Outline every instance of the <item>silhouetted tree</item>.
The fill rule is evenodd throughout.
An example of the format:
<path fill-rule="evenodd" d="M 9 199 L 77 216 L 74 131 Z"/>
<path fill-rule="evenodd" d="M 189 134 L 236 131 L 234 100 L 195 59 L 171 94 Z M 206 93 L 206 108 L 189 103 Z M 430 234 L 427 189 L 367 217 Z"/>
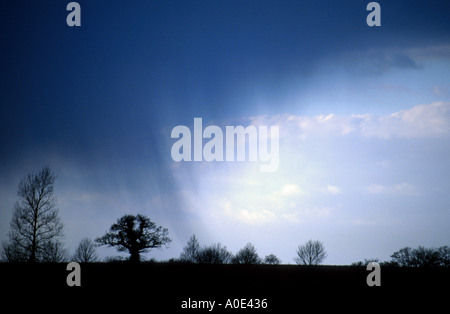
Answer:
<path fill-rule="evenodd" d="M 98 256 L 96 250 L 95 244 L 94 243 L 91 239 L 87 238 L 83 238 L 80 242 L 74 253 L 73 258 L 72 256 L 73 261 L 81 263 L 89 263 L 98 261 Z"/>
<path fill-rule="evenodd" d="M 37 173 L 33 173 L 22 179 L 19 184 L 17 194 L 20 200 L 15 203 L 12 220 L 10 224 L 9 241 L 2 243 L 2 254 L 4 258 L 10 261 L 23 261 L 34 262 L 48 260 L 47 252 L 51 246 L 58 242 L 58 239 L 62 237 L 63 225 L 59 217 L 56 205 L 56 199 L 53 194 L 54 190 L 54 184 L 56 177 L 50 168 L 47 166 Z"/>
<path fill-rule="evenodd" d="M 351 265 L 352 266 L 366 266 L 370 263 L 374 262 L 376 263 L 380 263 L 379 259 L 377 258 L 368 258 L 370 259 L 364 258 L 364 260 L 362 261 L 353 262 Z"/>
<path fill-rule="evenodd" d="M 104 262 L 109 263 L 122 263 L 128 261 L 123 256 L 117 255 L 119 256 L 108 256 L 104 258 Z"/>
<path fill-rule="evenodd" d="M 439 258 L 440 266 L 449 267 L 450 265 L 450 247 L 446 246 L 442 246 L 437 249 Z"/>
<path fill-rule="evenodd" d="M 439 266 L 439 255 L 437 250 L 432 248 L 426 248 L 422 246 L 417 247 L 419 248 L 413 249 L 412 254 L 412 264 L 416 267 L 426 267 Z"/>
<path fill-rule="evenodd" d="M 198 256 L 198 263 L 207 264 L 226 264 L 230 263 L 233 256 L 226 248 L 226 246 L 222 246 L 219 242 L 208 247 L 205 247 L 200 250 Z"/>
<path fill-rule="evenodd" d="M 27 261 L 26 255 L 25 251 L 21 249 L 21 248 L 12 244 L 11 242 L 7 241 L 3 241 L 2 243 L 1 258 L 3 261 L 12 262 L 23 262 Z"/>
<path fill-rule="evenodd" d="M 310 240 L 304 244 L 298 247 L 297 252 L 297 256 L 293 259 L 297 264 L 310 265 L 317 265 L 321 263 L 325 259 L 327 255 L 324 245 L 321 241 L 314 241 Z"/>
<path fill-rule="evenodd" d="M 168 230 L 157 225 L 148 218 L 139 214 L 137 216 L 131 215 L 125 215 L 117 220 L 110 228 L 110 230 L 103 236 L 96 239 L 95 240 L 98 244 L 112 247 L 116 247 L 118 251 L 127 251 L 130 255 L 130 261 L 135 262 L 140 262 L 140 253 L 148 252 L 148 249 L 160 247 L 171 242 L 171 240 L 168 236 Z"/>
<path fill-rule="evenodd" d="M 62 243 L 59 241 L 48 241 L 44 247 L 42 258 L 42 262 L 59 263 L 68 261 L 69 257 L 69 253 L 67 249 L 64 248 Z"/>
<path fill-rule="evenodd" d="M 391 255 L 391 257 L 395 263 L 396 262 L 399 266 L 403 267 L 407 267 L 412 266 L 412 249 L 409 247 L 405 247 L 395 252 Z"/>
<path fill-rule="evenodd" d="M 190 237 L 190 238 L 187 244 L 183 249 L 183 251 L 180 255 L 180 261 L 184 262 L 193 263 L 198 263 L 199 261 L 199 254 L 201 250 L 200 245 L 195 235 L 195 234 Z"/>
<path fill-rule="evenodd" d="M 266 255 L 263 261 L 264 264 L 268 264 L 275 265 L 281 264 L 281 260 L 275 255 L 273 254 L 268 254 L 270 255 Z"/>
<path fill-rule="evenodd" d="M 427 248 L 420 246 L 412 250 L 410 247 L 405 247 L 395 252 L 391 255 L 392 261 L 396 263 L 398 266 L 405 267 L 425 267 L 448 266 L 450 263 L 450 250 L 447 246 L 443 246 L 438 248 Z"/>
<path fill-rule="evenodd" d="M 238 251 L 232 259 L 231 263 L 236 264 L 260 264 L 261 260 L 257 253 L 256 248 L 250 243 L 248 243 L 248 244 Z"/>

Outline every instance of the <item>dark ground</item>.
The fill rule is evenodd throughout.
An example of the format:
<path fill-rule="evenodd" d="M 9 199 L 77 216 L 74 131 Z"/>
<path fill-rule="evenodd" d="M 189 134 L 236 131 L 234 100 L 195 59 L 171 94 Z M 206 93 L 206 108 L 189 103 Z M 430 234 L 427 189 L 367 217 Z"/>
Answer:
<path fill-rule="evenodd" d="M 183 300 L 206 300 L 221 303 L 221 307 L 215 306 L 213 313 L 233 313 L 237 312 L 264 313 L 295 313 L 310 312 L 305 307 L 312 305 L 321 312 L 331 310 L 355 310 L 359 311 L 400 309 L 403 314 L 407 308 L 416 309 L 421 305 L 426 305 L 430 313 L 432 306 L 448 308 L 450 268 L 429 268 L 425 269 L 413 268 L 381 267 L 381 287 L 367 287 L 366 278 L 370 272 L 363 267 L 339 266 L 326 266 L 308 267 L 289 265 L 270 266 L 266 265 L 203 265 L 144 263 L 139 264 L 117 263 L 81 264 L 81 287 L 67 287 L 66 278 L 70 271 L 66 271 L 67 264 L 0 264 L 1 283 L 6 292 L 2 292 L 2 299 L 27 307 L 59 312 L 78 309 L 91 312 L 96 308 L 105 313 L 127 312 L 162 313 L 207 313 L 207 309 L 183 310 L 181 306 Z M 242 299 L 267 299 L 267 308 L 225 309 L 226 300 L 235 298 Z M 12 300 L 24 300 L 19 302 Z"/>

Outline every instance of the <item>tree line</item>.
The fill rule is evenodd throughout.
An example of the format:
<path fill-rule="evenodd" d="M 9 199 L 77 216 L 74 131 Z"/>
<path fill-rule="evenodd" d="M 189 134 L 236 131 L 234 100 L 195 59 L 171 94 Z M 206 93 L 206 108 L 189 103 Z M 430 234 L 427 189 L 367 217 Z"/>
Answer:
<path fill-rule="evenodd" d="M 209 246 L 200 246 L 200 245 L 195 235 L 192 235 L 183 250 L 178 260 L 172 260 L 184 263 L 207 264 L 269 264 L 273 265 L 280 264 L 281 260 L 273 254 L 266 255 L 263 259 L 257 253 L 256 249 L 252 243 L 248 243 L 234 255 L 229 251 L 227 250 L 226 246 L 222 246 L 220 243 L 216 243 Z"/>
<path fill-rule="evenodd" d="M 120 252 L 128 252 L 130 262 L 140 262 L 142 254 L 152 249 L 168 245 L 172 240 L 168 234 L 168 229 L 157 225 L 144 215 L 124 215 L 115 222 L 104 235 L 95 239 L 83 238 L 72 255 L 64 247 L 62 242 L 63 234 L 63 227 L 56 205 L 56 198 L 53 194 L 56 174 L 47 166 L 38 172 L 30 174 L 22 179 L 19 184 L 17 193 L 19 200 L 15 203 L 8 236 L 8 241 L 3 241 L 1 249 L 1 260 L 9 262 L 65 262 L 70 260 L 84 263 L 100 261 L 96 249 L 103 245 L 116 248 Z M 235 254 L 218 242 L 208 246 L 201 246 L 196 236 L 192 235 L 178 258 L 169 260 L 171 262 L 203 264 L 269 264 L 274 265 L 281 264 L 281 260 L 274 254 L 267 255 L 263 258 L 259 256 L 256 249 L 252 243 L 248 243 Z M 450 248 L 446 246 L 435 248 L 426 248 L 421 246 L 415 249 L 407 247 L 401 249 L 391 255 L 392 260 L 382 263 L 391 266 L 417 267 L 438 266 L 448 267 L 450 263 Z M 298 265 L 319 265 L 326 259 L 327 253 L 322 242 L 310 240 L 298 246 L 294 260 Z M 355 266 L 361 266 L 373 261 L 378 262 L 378 259 L 367 259 L 351 264 Z M 115 260 L 110 258 L 106 261 Z"/>
<path fill-rule="evenodd" d="M 383 266 L 413 267 L 450 267 L 450 247 L 444 246 L 428 248 L 423 246 L 419 246 L 416 248 L 405 247 L 395 252 L 390 256 L 391 260 L 381 262 L 378 258 L 366 259 L 351 264 L 354 266 L 362 266 L 366 265 L 370 262 L 377 262 Z"/>

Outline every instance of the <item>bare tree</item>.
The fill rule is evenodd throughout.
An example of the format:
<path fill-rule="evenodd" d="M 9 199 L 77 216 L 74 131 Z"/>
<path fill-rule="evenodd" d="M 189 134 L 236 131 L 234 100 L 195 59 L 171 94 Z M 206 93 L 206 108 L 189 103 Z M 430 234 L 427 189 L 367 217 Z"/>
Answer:
<path fill-rule="evenodd" d="M 362 261 L 353 262 L 351 265 L 352 266 L 366 266 L 370 263 L 374 262 L 375 263 L 381 263 L 379 259 L 377 258 L 364 258 L 364 260 Z"/>
<path fill-rule="evenodd" d="M 391 255 L 391 257 L 395 263 L 402 267 L 406 267 L 413 266 L 413 253 L 411 248 L 409 247 L 405 247 L 395 252 Z"/>
<path fill-rule="evenodd" d="M 12 241 L 4 241 L 3 240 L 2 245 L 1 257 L 3 261 L 12 262 L 23 262 L 27 261 L 25 252 L 19 247 L 15 246 L 10 242 Z"/>
<path fill-rule="evenodd" d="M 446 267 L 450 266 L 450 247 L 446 246 L 442 246 L 438 248 L 439 262 L 440 260 L 440 266 L 442 266 Z"/>
<path fill-rule="evenodd" d="M 168 229 L 158 226 L 147 217 L 140 214 L 136 216 L 132 215 L 125 215 L 117 220 L 110 228 L 110 231 L 103 236 L 94 240 L 99 244 L 116 247 L 118 251 L 128 251 L 131 262 L 140 262 L 140 253 L 148 252 L 148 249 L 160 247 L 171 242 L 171 240 L 168 236 Z"/>
<path fill-rule="evenodd" d="M 219 243 L 212 244 L 211 246 L 207 246 L 201 247 L 195 235 L 192 235 L 189 240 L 187 244 L 183 249 L 183 251 L 180 255 L 180 261 L 184 262 L 200 264 L 227 264 L 231 262 L 233 257 L 232 253 L 227 250 L 226 246 L 223 246 Z"/>
<path fill-rule="evenodd" d="M 183 251 L 180 255 L 180 259 L 182 262 L 193 263 L 198 263 L 199 261 L 199 257 L 200 249 L 201 251 L 200 245 L 195 235 L 195 234 L 190 237 L 190 238 L 187 244 L 183 249 Z"/>
<path fill-rule="evenodd" d="M 72 258 L 75 261 L 81 263 L 90 263 L 98 261 L 98 256 L 96 250 L 95 244 L 94 243 L 91 239 L 87 238 L 83 238 L 80 242 Z"/>
<path fill-rule="evenodd" d="M 448 266 L 450 263 L 450 248 L 447 246 L 443 246 L 436 248 L 426 248 L 422 246 L 413 249 L 409 247 L 405 247 L 395 252 L 391 255 L 392 263 L 401 267 L 429 267 Z"/>
<path fill-rule="evenodd" d="M 297 264 L 310 265 L 317 265 L 321 263 L 325 259 L 327 255 L 324 245 L 321 241 L 314 241 L 310 240 L 304 244 L 298 247 L 297 251 L 297 255 L 294 259 Z"/>
<path fill-rule="evenodd" d="M 56 263 L 67 262 L 69 258 L 69 254 L 68 250 L 64 248 L 62 243 L 59 241 L 48 241 L 44 247 L 42 257 L 42 262 Z"/>
<path fill-rule="evenodd" d="M 240 249 L 232 259 L 232 263 L 237 264 L 259 264 L 261 263 L 261 259 L 258 255 L 256 249 L 253 244 L 249 243 L 246 243 L 248 244 L 241 249 Z"/>
<path fill-rule="evenodd" d="M 412 260 L 413 266 L 418 267 L 426 267 L 439 266 L 440 263 L 439 258 L 439 252 L 437 249 L 431 248 L 426 248 L 422 246 L 420 246 L 417 248 L 412 250 Z"/>
<path fill-rule="evenodd" d="M 198 263 L 205 264 L 227 264 L 231 262 L 233 256 L 232 253 L 227 250 L 226 246 L 222 246 L 219 242 L 208 247 L 205 247 L 200 250 L 198 256 Z"/>
<path fill-rule="evenodd" d="M 13 215 L 10 225 L 9 242 L 4 242 L 2 253 L 5 258 L 12 261 L 25 261 L 32 262 L 43 261 L 46 257 L 46 251 L 51 243 L 57 242 L 62 237 L 63 225 L 59 217 L 56 205 L 56 199 L 53 194 L 54 190 L 54 184 L 56 177 L 50 168 L 47 166 L 40 171 L 29 175 L 20 181 L 17 194 L 20 200 L 15 203 Z"/>
<path fill-rule="evenodd" d="M 263 261 L 264 264 L 277 265 L 281 263 L 281 261 L 277 256 L 273 254 L 268 254 L 270 255 L 266 255 Z"/>

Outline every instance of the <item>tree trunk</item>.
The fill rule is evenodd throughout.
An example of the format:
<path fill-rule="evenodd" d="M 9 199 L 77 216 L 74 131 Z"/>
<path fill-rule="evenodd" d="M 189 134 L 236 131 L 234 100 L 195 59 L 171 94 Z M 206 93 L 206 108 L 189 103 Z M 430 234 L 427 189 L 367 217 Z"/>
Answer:
<path fill-rule="evenodd" d="M 133 263 L 139 263 L 140 261 L 140 255 L 139 251 L 135 250 L 131 250 L 129 251 L 130 253 L 130 257 L 129 261 Z"/>

